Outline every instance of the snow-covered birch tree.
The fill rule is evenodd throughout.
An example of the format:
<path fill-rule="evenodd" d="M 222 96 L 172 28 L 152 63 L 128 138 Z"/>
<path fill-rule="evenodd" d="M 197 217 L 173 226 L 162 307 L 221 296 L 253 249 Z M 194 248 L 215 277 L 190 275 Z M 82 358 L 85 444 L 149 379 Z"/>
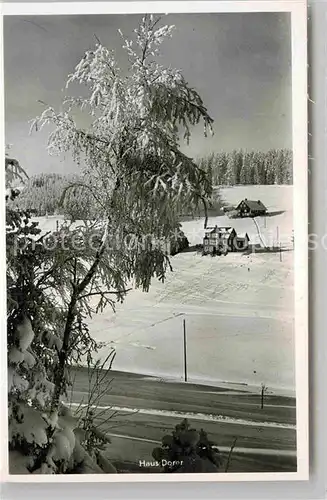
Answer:
<path fill-rule="evenodd" d="M 212 120 L 196 90 L 190 87 L 179 70 L 164 67 L 157 62 L 163 40 L 172 36 L 174 26 L 160 25 L 161 19 L 146 15 L 130 40 L 125 40 L 121 32 L 123 46 L 128 55 L 129 65 L 127 73 L 120 70 L 114 52 L 98 43 L 94 49 L 87 52 L 68 79 L 67 89 L 83 86 L 87 91 L 87 97 L 65 96 L 60 112 L 49 106 L 33 123 L 32 129 L 51 125 L 48 148 L 50 154 L 70 153 L 81 169 L 82 181 L 68 189 L 79 190 L 81 197 L 85 191 L 91 196 L 97 218 L 92 224 L 96 231 L 98 244 L 86 261 L 83 252 L 77 253 L 71 263 L 71 276 L 66 282 L 65 319 L 59 335 L 61 342 L 53 380 L 54 388 L 51 405 L 52 413 L 57 412 L 65 389 L 65 369 L 70 358 L 73 338 L 76 346 L 76 332 L 80 319 L 79 308 L 81 304 L 89 313 L 113 303 L 112 296 L 122 300 L 128 287 L 139 287 L 147 291 L 153 278 L 163 280 L 170 265 L 166 247 L 157 242 L 167 241 L 179 227 L 178 214 L 185 204 L 203 204 L 203 200 L 211 195 L 211 182 L 200 167 L 180 150 L 181 137 L 188 142 L 191 136 L 191 127 L 202 122 L 205 135 L 212 132 Z M 85 113 L 88 126 L 82 127 L 76 116 Z M 88 303 L 91 298 L 99 301 L 94 310 Z M 85 231 L 91 230 L 86 224 Z"/>
<path fill-rule="evenodd" d="M 135 52 L 131 42 L 124 42 L 130 61 L 130 70 L 127 76 L 122 76 L 111 52 L 99 44 L 93 52 L 88 52 L 69 79 L 69 83 L 86 84 L 89 90 L 88 99 L 66 98 L 63 111 L 58 113 L 50 107 L 34 124 L 36 128 L 49 124 L 55 125 L 48 142 L 50 154 L 71 151 L 76 162 L 82 165 L 83 179 L 67 191 L 67 196 L 88 194 L 98 217 L 91 226 L 52 234 L 56 245 L 50 248 L 44 244 L 45 238 L 27 211 L 7 206 L 8 375 L 9 431 L 10 465 L 13 471 L 23 473 L 71 473 L 78 467 L 79 472 L 112 472 L 112 468 L 98 452 L 101 466 L 92 460 L 81 444 L 84 439 L 67 409 L 60 404 L 67 385 L 67 366 L 97 347 L 88 332 L 86 317 L 108 305 L 114 307 L 115 301 L 123 299 L 129 285 L 148 290 L 153 276 L 163 280 L 169 263 L 166 249 L 155 243 L 169 237 L 178 226 L 177 211 L 184 202 L 200 200 L 210 186 L 194 162 L 181 153 L 179 147 L 180 131 L 188 141 L 191 127 L 203 119 L 205 131 L 209 130 L 212 121 L 196 91 L 188 87 L 180 72 L 162 68 L 155 61 L 161 42 L 171 34 L 172 27 L 156 28 L 159 21 L 147 16 L 135 33 Z M 24 172 L 16 159 L 5 157 L 7 186 L 20 179 Z M 92 123 L 88 129 L 79 128 L 73 119 L 75 107 L 85 112 Z"/>

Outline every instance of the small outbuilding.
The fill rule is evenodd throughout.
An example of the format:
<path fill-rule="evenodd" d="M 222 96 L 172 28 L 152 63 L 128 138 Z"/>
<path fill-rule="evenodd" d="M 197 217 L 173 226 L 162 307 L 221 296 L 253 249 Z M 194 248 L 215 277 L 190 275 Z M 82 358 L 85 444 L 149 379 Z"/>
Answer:
<path fill-rule="evenodd" d="M 238 216 L 245 217 L 249 217 L 262 216 L 266 214 L 267 213 L 267 209 L 263 203 L 259 200 L 255 201 L 246 198 L 240 202 L 237 206 L 236 209 Z"/>
<path fill-rule="evenodd" d="M 249 241 L 250 241 L 249 237 L 247 233 L 238 233 L 234 242 L 234 246 L 236 249 L 236 251 L 244 251 L 248 249 L 249 245 Z"/>

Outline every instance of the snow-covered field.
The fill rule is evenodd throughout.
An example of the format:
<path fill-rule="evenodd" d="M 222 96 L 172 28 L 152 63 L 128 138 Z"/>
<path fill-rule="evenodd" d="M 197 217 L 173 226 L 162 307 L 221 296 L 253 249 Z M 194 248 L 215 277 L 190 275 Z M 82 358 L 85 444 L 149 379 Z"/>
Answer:
<path fill-rule="evenodd" d="M 154 281 L 149 293 L 143 293 L 137 290 L 130 292 L 124 304 L 118 306 L 115 315 L 110 309 L 90 320 L 90 329 L 95 339 L 115 345 L 117 353 L 114 368 L 118 370 L 150 374 L 181 380 L 183 376 L 183 319 L 186 319 L 188 367 L 189 380 L 218 384 L 223 382 L 255 385 L 266 384 L 269 388 L 278 392 L 294 391 L 293 272 L 292 231 L 293 227 L 292 186 L 240 186 L 221 189 L 222 196 L 228 203 L 235 204 L 244 198 L 260 200 L 267 206 L 270 216 L 257 219 L 262 234 L 268 246 L 275 246 L 280 242 L 285 251 L 267 253 L 257 252 L 247 255 L 231 253 L 224 257 L 203 256 L 195 250 L 177 255 L 172 258 L 173 272 L 169 274 L 164 285 Z M 258 233 L 252 219 L 231 219 L 224 216 L 209 219 L 209 225 L 226 225 L 235 227 L 237 232 L 247 232 L 252 243 L 259 243 Z M 202 219 L 183 223 L 183 229 L 192 245 L 201 242 L 204 234 Z M 52 218 L 40 221 L 42 229 L 49 230 L 54 223 Z M 106 348 L 99 355 L 105 355 Z"/>

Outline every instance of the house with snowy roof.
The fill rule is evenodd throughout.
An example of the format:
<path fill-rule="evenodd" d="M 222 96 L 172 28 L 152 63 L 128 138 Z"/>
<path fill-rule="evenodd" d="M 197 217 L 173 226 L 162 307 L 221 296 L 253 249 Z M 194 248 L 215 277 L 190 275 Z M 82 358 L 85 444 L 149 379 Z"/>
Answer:
<path fill-rule="evenodd" d="M 214 227 L 210 227 L 205 230 L 205 235 L 203 239 L 203 254 L 205 255 L 209 254 L 213 255 L 218 254 L 216 255 L 224 254 L 235 251 L 244 251 L 248 247 L 249 241 L 249 237 L 247 233 L 241 235 L 237 235 L 236 230 L 229 226 L 216 226 Z"/>
<path fill-rule="evenodd" d="M 243 200 L 237 205 L 236 210 L 239 216 L 244 217 L 252 217 L 265 215 L 267 213 L 267 209 L 263 203 L 259 200 L 255 201 L 246 198 Z"/>

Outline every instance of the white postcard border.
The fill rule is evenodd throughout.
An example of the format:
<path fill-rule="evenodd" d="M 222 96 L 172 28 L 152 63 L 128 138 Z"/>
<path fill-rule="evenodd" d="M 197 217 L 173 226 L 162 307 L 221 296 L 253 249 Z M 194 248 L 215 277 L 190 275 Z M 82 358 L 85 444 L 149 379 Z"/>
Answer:
<path fill-rule="evenodd" d="M 18 3 L 3 3 L 0 7 L 0 38 L 2 46 L 0 57 L 0 80 L 3 88 L 4 77 L 3 60 L 3 16 L 16 15 L 24 16 L 33 15 L 131 14 L 144 13 L 197 13 L 214 12 L 218 13 L 247 12 L 290 12 L 292 17 L 292 124 L 293 144 L 294 228 L 295 244 L 294 248 L 295 331 L 296 384 L 297 458 L 297 472 L 277 473 L 225 473 L 161 474 L 55 475 L 9 475 L 8 470 L 8 451 L 6 446 L 1 445 L 1 473 L 0 477 L 2 482 L 29 483 L 134 482 L 178 482 L 209 481 L 213 482 L 262 481 L 278 481 L 307 480 L 309 476 L 309 440 L 308 433 L 309 425 L 308 372 L 308 195 L 307 96 L 307 6 L 305 0 L 277 0 L 235 1 L 228 1 L 120 2 L 84 2 Z M 1 428 L 2 442 L 8 442 L 7 407 L 7 376 L 6 372 L 7 356 L 6 344 L 3 335 L 1 349 L 2 372 L 1 383 Z M 6 302 L 4 292 L 0 306 L 1 330 L 5 332 Z M 5 155 L 4 121 L 0 119 L 0 146 L 3 159 Z M 5 288 L 5 263 L 2 264 L 0 274 L 0 282 Z M 0 115 L 4 117 L 4 93 L 0 92 Z M 5 239 L 3 234 L 0 243 L 3 256 L 5 253 Z M 1 183 L 1 194 L 4 201 L 4 183 Z M 5 225 L 3 209 L 0 221 Z"/>

